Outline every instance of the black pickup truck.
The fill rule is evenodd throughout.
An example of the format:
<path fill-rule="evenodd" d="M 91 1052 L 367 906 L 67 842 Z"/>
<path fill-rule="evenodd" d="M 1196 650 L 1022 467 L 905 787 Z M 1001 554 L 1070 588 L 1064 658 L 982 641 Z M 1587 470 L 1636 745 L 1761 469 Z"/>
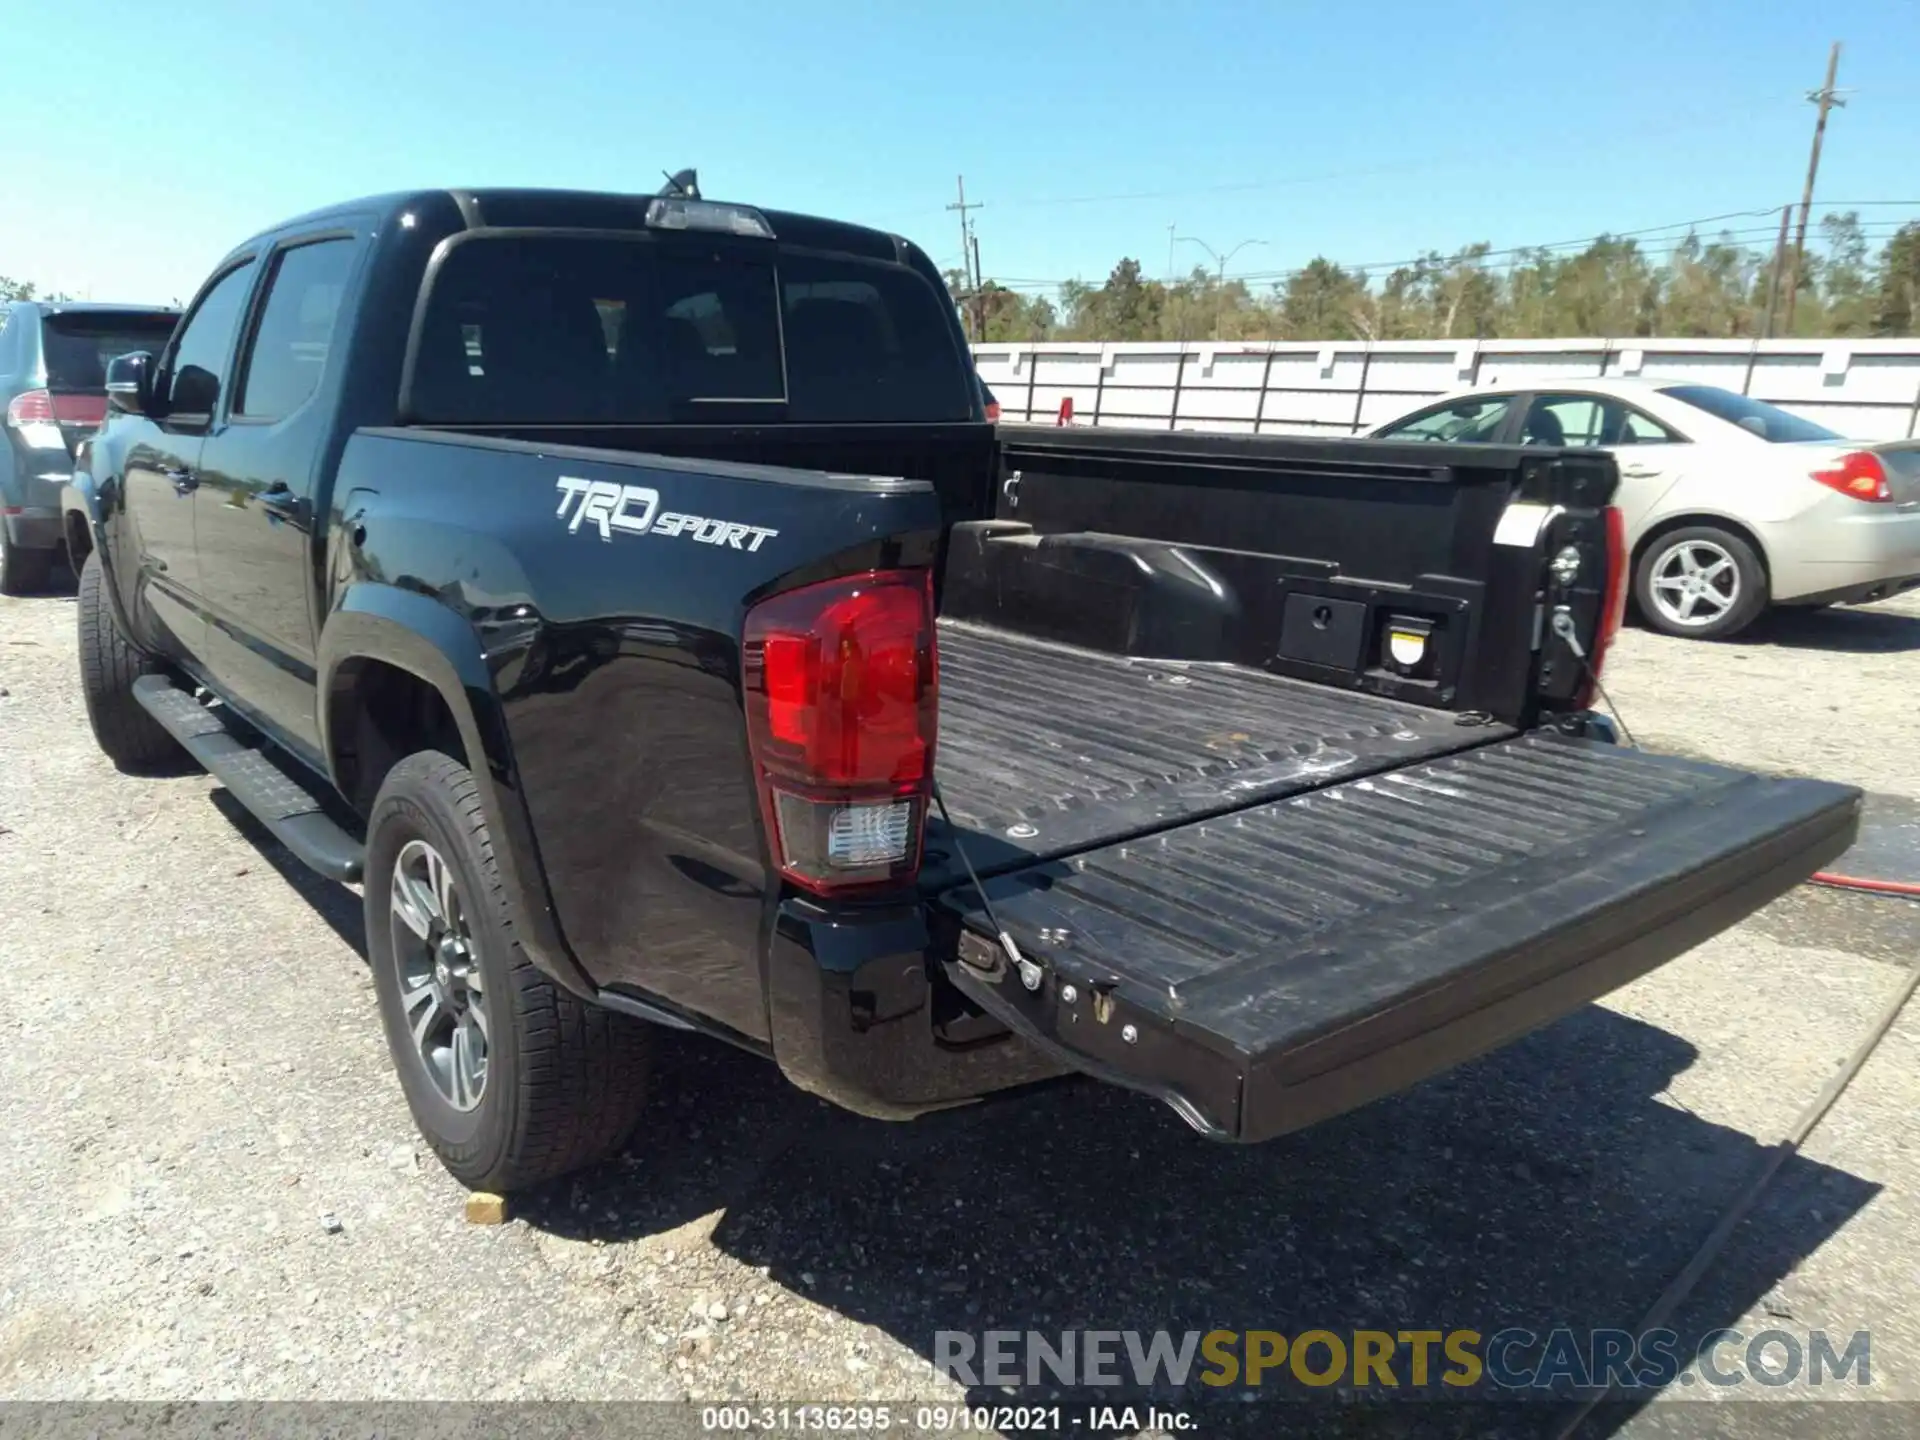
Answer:
<path fill-rule="evenodd" d="M 1671 958 L 1778 896 L 1849 845 L 1858 792 L 1635 752 L 1587 710 L 1622 603 L 1614 462 L 1596 452 L 992 427 L 940 275 L 916 246 L 867 228 L 695 198 L 493 190 L 424 192 L 348 203 L 260 234 L 222 261 L 163 350 L 112 363 L 109 417 L 63 496 L 67 543 L 81 566 L 80 678 L 99 745 L 123 769 L 162 768 L 185 747 L 306 864 L 364 890 L 367 940 L 385 1029 L 417 1124 L 460 1181 L 501 1190 L 556 1176 L 622 1145 L 641 1111 L 649 1036 L 664 1025 L 704 1031 L 772 1059 L 796 1084 L 865 1114 L 902 1118 L 1078 1071 L 1156 1095 L 1207 1136 L 1258 1141 L 1354 1106 L 1523 1034 Z"/>

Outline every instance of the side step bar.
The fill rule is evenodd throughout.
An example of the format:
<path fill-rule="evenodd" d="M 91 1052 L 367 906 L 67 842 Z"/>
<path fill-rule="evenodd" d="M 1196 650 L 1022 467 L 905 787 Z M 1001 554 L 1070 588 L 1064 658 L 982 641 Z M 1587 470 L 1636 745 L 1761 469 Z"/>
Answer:
<path fill-rule="evenodd" d="M 163 676 L 146 676 L 136 681 L 132 691 L 140 704 L 210 773 L 287 848 L 306 865 L 327 878 L 344 883 L 358 883 L 363 875 L 364 846 L 328 814 L 307 784 L 279 764 L 263 749 L 233 732 L 220 715 Z"/>

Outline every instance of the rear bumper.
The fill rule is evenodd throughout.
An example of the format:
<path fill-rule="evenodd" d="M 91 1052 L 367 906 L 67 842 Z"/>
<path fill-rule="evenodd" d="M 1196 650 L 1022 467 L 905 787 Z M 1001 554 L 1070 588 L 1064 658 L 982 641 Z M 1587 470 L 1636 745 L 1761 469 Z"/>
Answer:
<path fill-rule="evenodd" d="M 801 900 L 787 900 L 780 907 L 768 956 L 769 1031 L 775 1060 L 793 1084 L 854 1112 L 882 1119 L 902 1119 L 974 1100 L 992 1092 L 1060 1077 L 1076 1068 L 1027 1044 L 1003 1027 L 957 1013 L 956 998 L 927 960 L 933 946 L 925 908 L 917 903 L 896 909 L 830 913 Z"/>
<path fill-rule="evenodd" d="M 8 443 L 0 447 L 0 505 L 35 512 L 58 513 L 62 488 L 72 480 L 74 460 L 64 445 L 44 446 L 27 444 L 17 431 L 1 431 Z"/>
<path fill-rule="evenodd" d="M 22 508 L 15 512 L 10 508 L 3 518 L 8 539 L 16 548 L 32 550 L 56 550 L 62 542 L 60 518 L 57 508 Z"/>
<path fill-rule="evenodd" d="M 1784 526 L 1775 526 L 1764 538 L 1769 557 L 1772 599 L 1785 604 L 1850 603 L 1883 598 L 1920 583 L 1920 510 L 1898 510 L 1886 505 L 1868 505 L 1836 496 L 1815 512 Z"/>
<path fill-rule="evenodd" d="M 1830 589 L 1784 597 L 1779 603 L 1789 606 L 1814 606 L 1832 604 L 1865 604 L 1881 601 L 1920 587 L 1920 572 L 1908 575 L 1855 580 Z"/>

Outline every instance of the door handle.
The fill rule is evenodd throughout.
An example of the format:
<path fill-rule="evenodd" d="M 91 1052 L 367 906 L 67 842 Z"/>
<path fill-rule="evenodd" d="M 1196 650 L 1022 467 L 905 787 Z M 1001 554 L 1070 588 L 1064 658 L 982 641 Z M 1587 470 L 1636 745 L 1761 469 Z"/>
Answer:
<path fill-rule="evenodd" d="M 1644 478 L 1655 476 L 1660 473 L 1655 467 L 1628 465 L 1620 467 L 1620 474 L 1627 477 Z"/>
<path fill-rule="evenodd" d="M 284 482 L 277 482 L 255 496 L 270 522 L 284 521 L 298 523 L 305 517 L 305 502 Z"/>
<path fill-rule="evenodd" d="M 185 467 L 161 467 L 161 474 L 170 481 L 177 496 L 186 496 L 198 488 L 199 482 L 197 475 L 190 469 Z"/>

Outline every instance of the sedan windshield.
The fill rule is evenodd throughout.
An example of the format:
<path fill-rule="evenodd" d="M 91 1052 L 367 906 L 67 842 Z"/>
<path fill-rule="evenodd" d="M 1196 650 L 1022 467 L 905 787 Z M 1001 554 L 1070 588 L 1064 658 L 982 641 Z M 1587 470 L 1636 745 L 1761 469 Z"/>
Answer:
<path fill-rule="evenodd" d="M 1843 438 L 1835 432 L 1770 404 L 1717 387 L 1692 385 L 1662 388 L 1661 393 L 1744 429 L 1771 443 L 1785 443 L 1836 440 Z"/>

